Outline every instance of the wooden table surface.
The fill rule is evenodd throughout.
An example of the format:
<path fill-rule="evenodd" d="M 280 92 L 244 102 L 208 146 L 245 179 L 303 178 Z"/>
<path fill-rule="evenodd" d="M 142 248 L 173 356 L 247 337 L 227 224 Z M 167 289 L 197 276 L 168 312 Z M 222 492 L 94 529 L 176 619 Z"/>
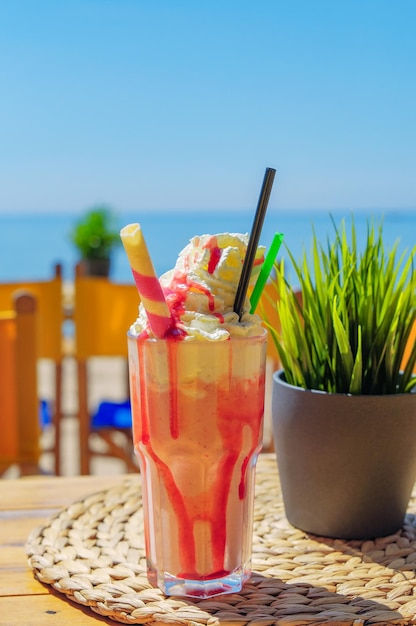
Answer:
<path fill-rule="evenodd" d="M 88 495 L 119 484 L 126 476 L 84 476 L 80 477 L 30 477 L 13 480 L 0 480 L 0 625 L 15 626 L 63 626 L 70 625 L 85 626 L 97 623 L 110 624 L 114 626 L 115 622 L 95 614 L 91 611 L 71 602 L 48 586 L 37 581 L 27 563 L 25 544 L 28 537 L 33 528 L 45 524 L 51 515 L 78 499 Z"/>
<path fill-rule="evenodd" d="M 307 602 L 316 603 L 317 593 L 324 603 L 315 609 L 324 613 L 331 602 L 343 619 L 335 623 L 352 623 L 352 615 L 357 617 L 356 623 L 374 623 L 374 613 L 387 615 L 386 621 L 377 621 L 378 624 L 416 624 L 416 570 L 415 565 L 416 543 L 413 520 L 404 526 L 404 531 L 382 539 L 343 546 L 336 540 L 317 541 L 284 524 L 279 546 L 274 554 L 270 547 L 270 536 L 275 542 L 275 513 L 269 514 L 270 473 L 268 469 L 271 455 L 260 455 L 257 473 L 267 477 L 260 494 L 268 503 L 260 525 L 273 529 L 271 535 L 264 534 L 266 551 L 258 553 L 258 573 L 268 574 L 269 570 L 264 568 L 267 556 L 272 552 L 271 571 L 279 558 L 279 579 L 272 578 L 267 588 L 269 601 L 274 602 L 284 584 L 287 603 L 292 589 L 297 610 L 300 605 L 304 614 L 304 602 L 298 605 L 299 589 L 315 591 Z M 91 626 L 96 623 L 115 625 L 114 621 L 96 614 L 92 610 L 70 600 L 63 594 L 55 591 L 51 585 L 44 585 L 35 579 L 32 570 L 28 565 L 25 547 L 28 536 L 34 528 L 47 524 L 49 517 L 77 500 L 92 494 L 118 486 L 126 480 L 125 474 L 120 476 L 38 477 L 22 478 L 15 480 L 0 480 L 0 626 Z M 286 561 L 292 559 L 295 566 L 285 569 L 281 549 L 283 541 L 289 546 Z M 294 584 L 299 577 L 308 579 L 302 588 Z M 262 587 L 261 602 L 265 601 L 266 589 Z M 411 513 L 416 510 L 412 499 Z M 373 576 L 380 587 L 373 585 Z"/>

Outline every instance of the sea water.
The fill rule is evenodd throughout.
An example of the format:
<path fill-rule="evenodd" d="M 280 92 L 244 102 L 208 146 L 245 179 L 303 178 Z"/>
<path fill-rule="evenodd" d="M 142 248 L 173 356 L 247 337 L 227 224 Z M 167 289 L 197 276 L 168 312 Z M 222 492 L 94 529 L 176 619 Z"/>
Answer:
<path fill-rule="evenodd" d="M 24 214 L 0 215 L 0 281 L 38 280 L 51 278 L 55 263 L 62 263 L 64 281 L 73 279 L 75 265 L 79 259 L 77 251 L 70 240 L 70 231 L 79 217 L 77 213 L 42 214 L 29 212 Z M 183 212 L 174 210 L 162 212 L 116 212 L 117 227 L 121 227 L 132 222 L 140 222 L 156 271 L 159 276 L 174 265 L 179 251 L 186 245 L 191 237 L 198 234 L 226 232 L 250 232 L 255 211 L 191 211 Z M 324 246 L 327 238 L 331 238 L 334 231 L 331 216 L 338 225 L 344 217 L 348 226 L 351 221 L 352 212 L 306 211 L 268 211 L 265 218 L 260 242 L 266 246 L 270 244 L 275 232 L 284 232 L 284 242 L 297 260 L 304 249 L 310 249 L 313 229 Z M 412 248 L 416 243 L 416 211 L 380 211 L 354 211 L 354 217 L 359 247 L 364 245 L 368 220 L 374 220 L 377 225 L 382 219 L 385 244 L 390 247 L 399 239 L 399 251 Z M 113 255 L 110 278 L 118 282 L 132 282 L 132 274 L 121 244 Z M 280 255 L 287 255 L 287 251 L 282 247 Z"/>

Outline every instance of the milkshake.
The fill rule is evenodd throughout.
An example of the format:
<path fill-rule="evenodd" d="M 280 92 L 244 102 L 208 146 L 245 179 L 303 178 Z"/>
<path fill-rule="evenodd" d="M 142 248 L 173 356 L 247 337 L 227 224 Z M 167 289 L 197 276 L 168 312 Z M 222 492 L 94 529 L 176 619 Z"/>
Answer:
<path fill-rule="evenodd" d="M 163 338 L 155 337 L 149 322 L 148 311 L 141 305 L 138 318 L 128 333 L 130 382 L 135 450 L 139 459 L 142 478 L 146 552 L 149 581 L 169 595 L 185 595 L 202 597 L 239 591 L 250 575 L 255 467 L 257 456 L 261 448 L 264 401 L 266 334 L 258 317 L 249 313 L 248 304 L 239 319 L 232 307 L 247 245 L 247 235 L 222 234 L 214 236 L 195 237 L 180 254 L 174 269 L 159 279 L 171 317 L 169 327 Z M 264 249 L 259 248 L 253 270 L 253 281 L 262 265 Z"/>

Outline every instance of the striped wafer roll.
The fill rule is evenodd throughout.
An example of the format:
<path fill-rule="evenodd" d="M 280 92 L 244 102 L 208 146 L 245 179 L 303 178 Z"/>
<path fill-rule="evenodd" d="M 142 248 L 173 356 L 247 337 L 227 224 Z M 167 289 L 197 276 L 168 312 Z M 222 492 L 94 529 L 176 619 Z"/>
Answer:
<path fill-rule="evenodd" d="M 153 266 L 141 228 L 140 224 L 134 223 L 126 226 L 121 230 L 120 235 L 123 245 L 130 263 L 133 275 L 143 306 L 146 311 L 150 327 L 156 337 L 163 338 L 172 326 L 172 318 L 161 287 Z"/>

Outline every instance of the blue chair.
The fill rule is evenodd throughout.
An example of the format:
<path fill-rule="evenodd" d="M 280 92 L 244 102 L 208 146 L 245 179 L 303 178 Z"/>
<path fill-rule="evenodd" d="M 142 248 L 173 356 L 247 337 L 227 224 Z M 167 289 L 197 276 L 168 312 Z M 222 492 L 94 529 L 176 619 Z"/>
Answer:
<path fill-rule="evenodd" d="M 130 399 L 123 402 L 116 402 L 104 401 L 100 403 L 96 412 L 92 416 L 91 421 L 93 430 L 105 428 L 109 428 L 132 429 L 132 417 Z"/>

